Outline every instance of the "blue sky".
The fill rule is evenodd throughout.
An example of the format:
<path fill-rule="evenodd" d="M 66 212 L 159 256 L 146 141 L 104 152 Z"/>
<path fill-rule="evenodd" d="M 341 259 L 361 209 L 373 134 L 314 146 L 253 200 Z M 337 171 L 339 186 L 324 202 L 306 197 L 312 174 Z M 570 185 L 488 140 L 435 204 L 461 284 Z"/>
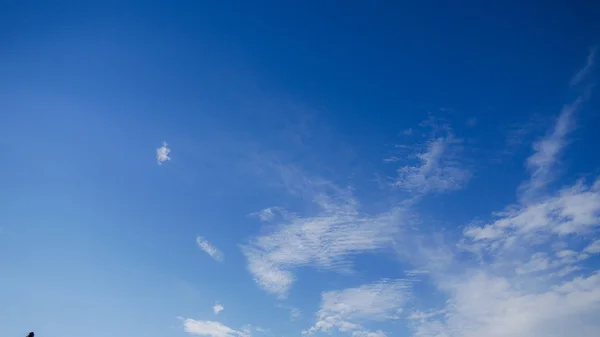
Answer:
<path fill-rule="evenodd" d="M 0 6 L 0 140 L 3 155 L 0 167 L 0 335 L 20 337 L 33 330 L 40 336 L 205 336 L 209 337 L 312 336 L 518 337 L 525 336 L 597 336 L 600 329 L 600 184 L 598 70 L 600 21 L 592 4 L 484 4 L 470 0 L 459 6 L 429 0 L 417 5 L 386 2 L 335 2 L 65 1 L 31 2 L 5 1 Z"/>

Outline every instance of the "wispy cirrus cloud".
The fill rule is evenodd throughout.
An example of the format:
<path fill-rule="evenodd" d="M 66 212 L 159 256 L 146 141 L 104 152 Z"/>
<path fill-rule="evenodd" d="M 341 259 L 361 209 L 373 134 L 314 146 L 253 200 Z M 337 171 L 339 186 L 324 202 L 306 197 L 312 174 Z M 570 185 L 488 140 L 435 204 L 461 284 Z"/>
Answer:
<path fill-rule="evenodd" d="M 163 140 L 162 146 L 156 149 L 156 158 L 158 165 L 162 165 L 165 162 L 171 160 L 170 154 L 171 150 L 168 146 L 167 142 Z"/>
<path fill-rule="evenodd" d="M 535 197 L 537 193 L 542 192 L 547 185 L 552 182 L 555 177 L 558 163 L 560 156 L 568 142 L 566 136 L 574 129 L 574 115 L 581 107 L 584 100 L 584 96 L 580 96 L 573 102 L 564 106 L 556 120 L 552 129 L 547 135 L 536 141 L 533 145 L 534 152 L 527 160 L 527 167 L 531 174 L 531 178 L 521 186 L 522 195 L 522 199 L 527 200 Z"/>
<path fill-rule="evenodd" d="M 362 214 L 358 202 L 349 190 L 340 188 L 329 182 L 306 177 L 297 179 L 309 185 L 308 186 L 294 187 L 294 191 L 301 190 L 304 195 L 310 198 L 318 210 L 314 215 L 304 216 L 278 209 L 279 213 L 283 212 L 284 216 L 278 217 L 274 223 L 276 227 L 269 232 L 254 238 L 241 248 L 248 261 L 248 268 L 258 285 L 270 293 L 284 299 L 295 280 L 294 269 L 301 266 L 312 266 L 337 271 L 350 271 L 352 267 L 349 257 L 358 254 L 379 251 L 392 245 L 392 236 L 398 231 L 402 211 L 400 207 L 389 212 L 376 215 Z M 265 218 L 272 222 L 273 218 L 270 213 Z"/>
<path fill-rule="evenodd" d="M 587 56 L 585 65 L 573 76 L 570 82 L 570 86 L 575 86 L 582 82 L 590 73 L 593 69 L 595 65 L 596 61 L 596 55 L 598 50 L 598 46 L 595 46 L 590 49 L 588 56 Z"/>
<path fill-rule="evenodd" d="M 576 109 L 564 109 L 547 135 L 535 143 L 534 153 L 527 161 L 530 177 L 518 190 L 517 194 L 533 190 L 537 197 L 522 199 L 521 203 L 509 206 L 506 210 L 495 214 L 496 221 L 471 225 L 465 229 L 462 241 L 454 250 L 451 245 L 446 248 L 456 252 L 442 265 L 430 263 L 430 279 L 436 288 L 448 297 L 443 307 L 427 311 L 416 311 L 411 315 L 415 337 L 474 337 L 478 336 L 509 337 L 542 336 L 562 337 L 571 336 L 575 330 L 578 336 L 591 337 L 600 332 L 600 323 L 595 319 L 600 313 L 600 271 L 583 268 L 580 264 L 596 252 L 596 242 L 593 238 L 600 227 L 600 178 L 588 184 L 582 181 L 553 193 L 546 190 L 555 175 L 560 153 L 565 147 L 565 137 L 570 130 L 571 116 Z M 438 254 L 430 249 L 421 254 L 424 260 L 435 260 Z"/>
<path fill-rule="evenodd" d="M 583 93 L 570 103 L 565 105 L 560 112 L 554 124 L 554 126 L 545 136 L 533 143 L 534 153 L 527 160 L 527 167 L 531 174 L 531 178 L 521 186 L 522 201 L 536 198 L 536 194 L 542 192 L 545 187 L 552 182 L 557 173 L 557 164 L 564 149 L 568 143 L 567 135 L 575 129 L 575 115 L 582 107 L 583 103 L 587 100 L 589 93 L 589 86 Z M 575 85 L 583 80 L 591 70 L 595 62 L 597 48 L 593 47 L 588 55 L 585 66 L 575 75 L 571 81 L 571 85 Z"/>
<path fill-rule="evenodd" d="M 409 149 L 413 149 L 417 152 L 409 155 L 409 159 L 413 159 L 414 164 L 401 166 L 397 170 L 397 175 L 392 182 L 393 187 L 402 189 L 418 195 L 424 195 L 430 193 L 438 193 L 456 190 L 463 188 L 470 178 L 471 174 L 470 170 L 466 168 L 460 157 L 463 149 L 463 140 L 455 137 L 451 129 L 447 126 L 435 126 L 433 134 L 424 144 L 416 146 L 410 146 Z M 429 125 L 434 122 L 429 121 L 424 125 Z M 398 157 L 394 157 L 394 161 L 398 161 Z"/>
<path fill-rule="evenodd" d="M 371 331 L 363 325 L 368 322 L 379 322 L 391 319 L 398 319 L 403 307 L 410 295 L 410 287 L 408 282 L 404 280 L 382 280 L 375 283 L 363 285 L 359 287 L 327 292 L 322 293 L 320 310 L 316 314 L 316 323 L 309 329 L 302 332 L 309 335 L 319 331 L 329 333 L 335 330 L 350 334 L 355 337 L 368 336 L 387 336 L 382 330 Z"/>
<path fill-rule="evenodd" d="M 522 206 L 514 206 L 505 211 L 498 213 L 499 219 L 487 225 L 469 227 L 464 234 L 476 241 L 486 241 L 497 246 L 501 241 L 505 244 L 517 243 L 514 240 L 521 239 L 539 240 L 540 234 L 567 235 L 588 233 L 600 225 L 600 179 L 590 185 L 580 182 L 570 187 L 562 189 L 557 195 L 545 198 L 539 202 Z"/>
<path fill-rule="evenodd" d="M 213 245 L 201 236 L 196 237 L 196 242 L 198 246 L 198 247 L 208 254 L 211 257 L 215 260 L 219 262 L 222 262 L 224 258 L 223 255 L 220 250 L 219 250 Z"/>

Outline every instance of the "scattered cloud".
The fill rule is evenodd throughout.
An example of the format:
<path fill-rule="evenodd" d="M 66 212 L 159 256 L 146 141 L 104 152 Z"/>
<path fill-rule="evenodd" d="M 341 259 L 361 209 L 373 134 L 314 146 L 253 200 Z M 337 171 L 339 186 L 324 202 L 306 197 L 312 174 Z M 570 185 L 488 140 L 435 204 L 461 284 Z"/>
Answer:
<path fill-rule="evenodd" d="M 445 135 L 431 138 L 425 145 L 417 148 L 417 153 L 412 156 L 417 162 L 413 165 L 406 165 L 397 169 L 397 176 L 392 183 L 392 186 L 398 188 L 420 195 L 431 193 L 451 191 L 463 188 L 471 176 L 471 172 L 466 168 L 460 160 L 459 155 L 462 151 L 462 139 L 455 138 L 450 130 L 446 130 Z"/>
<path fill-rule="evenodd" d="M 362 325 L 366 322 L 378 322 L 390 319 L 397 319 L 410 295 L 409 284 L 406 280 L 382 280 L 376 283 L 364 285 L 356 288 L 351 288 L 338 291 L 330 291 L 322 293 L 321 308 L 316 314 L 317 321 L 314 326 L 304 332 L 304 334 L 312 334 L 317 331 L 330 332 L 335 329 L 341 332 L 348 333 L 355 337 L 364 336 L 386 336 L 381 330 L 370 331 Z"/>
<path fill-rule="evenodd" d="M 600 240 L 596 240 L 590 244 L 586 247 L 584 251 L 585 253 L 594 254 L 599 254 L 600 252 Z"/>
<path fill-rule="evenodd" d="M 291 320 L 294 321 L 300 319 L 302 316 L 302 312 L 299 308 L 283 304 L 279 303 L 281 304 L 278 304 L 278 307 L 286 310 L 289 311 L 290 317 Z"/>
<path fill-rule="evenodd" d="M 349 190 L 342 190 L 328 183 L 329 193 L 322 191 L 312 195 L 313 202 L 319 210 L 314 216 L 300 216 L 290 213 L 278 223 L 276 228 L 269 233 L 255 238 L 242 248 L 248 262 L 248 268 L 257 283 L 267 291 L 284 299 L 295 279 L 293 270 L 300 266 L 312 266 L 346 273 L 352 269 L 349 257 L 361 253 L 378 251 L 392 245 L 391 237 L 398 231 L 399 218 L 403 212 L 399 209 L 373 216 L 360 213 L 358 203 Z"/>
<path fill-rule="evenodd" d="M 213 307 L 213 310 L 214 314 L 218 314 L 222 311 L 224 310 L 224 306 L 217 302 Z"/>
<path fill-rule="evenodd" d="M 517 337 L 534 336 L 567 337 L 575 332 L 582 337 L 596 336 L 600 328 L 597 318 L 600 308 L 600 273 L 583 264 L 600 254 L 600 242 L 596 235 L 600 225 L 600 179 L 584 180 L 559 188 L 552 186 L 560 170 L 560 160 L 575 126 L 574 117 L 588 96 L 582 95 L 562 109 L 548 132 L 533 143 L 533 154 L 525 161 L 529 177 L 515 190 L 516 202 L 488 219 L 470 223 L 461 233 L 431 233 L 430 242 L 401 228 L 414 201 L 425 194 L 447 192 L 463 188 L 472 176 L 463 158 L 463 141 L 446 125 L 431 125 L 432 118 L 423 125 L 433 126 L 433 132 L 423 144 L 416 146 L 397 146 L 398 149 L 413 151 L 407 158 L 414 161 L 398 168 L 392 185 L 409 193 L 409 202 L 387 212 L 372 215 L 362 211 L 360 203 L 349 189 L 343 189 L 326 180 L 294 175 L 290 169 L 282 172 L 289 191 L 311 201 L 316 210 L 308 215 L 301 215 L 278 208 L 268 208 L 254 214 L 270 224 L 267 231 L 249 241 L 242 249 L 248 261 L 248 268 L 259 286 L 280 298 L 285 298 L 296 279 L 297 267 L 308 266 L 340 272 L 351 272 L 353 255 L 377 252 L 392 247 L 410 264 L 404 280 L 385 280 L 352 288 L 323 292 L 314 323 L 304 334 L 342 333 L 357 337 L 385 337 L 386 333 L 376 327 L 384 321 L 406 318 L 412 328 L 414 337 Z M 523 137 L 535 128 L 528 126 L 515 131 L 515 142 L 524 142 Z M 418 291 L 432 286 L 431 296 L 413 296 Z M 401 162 L 404 156 L 389 157 L 385 162 Z M 582 68 L 588 73 L 591 65 Z M 593 65 L 593 55 L 587 62 Z"/>
<path fill-rule="evenodd" d="M 446 291 L 451 294 L 443 314 L 415 318 L 414 337 L 473 337 L 482 336 L 501 337 L 551 336 L 556 337 L 571 336 L 575 330 L 578 336 L 590 337 L 596 336 L 600 326 L 596 318 L 600 305 L 600 274 L 596 273 L 586 277 L 577 277 L 544 290 L 523 290 L 516 281 L 505 277 L 492 275 L 480 269 L 450 284 L 444 284 Z"/>
<path fill-rule="evenodd" d="M 246 331 L 233 329 L 219 322 L 213 321 L 194 320 L 194 319 L 187 318 L 183 319 L 184 331 L 192 335 L 212 337 L 250 337 L 251 335 Z"/>
<path fill-rule="evenodd" d="M 286 210 L 279 207 L 269 207 L 257 212 L 255 212 L 250 214 L 250 216 L 255 216 L 263 222 L 271 222 L 277 220 L 277 218 L 287 218 L 288 214 Z"/>
<path fill-rule="evenodd" d="M 588 185 L 582 182 L 561 190 L 556 196 L 546 198 L 536 203 L 522 206 L 514 206 L 503 212 L 497 213 L 500 218 L 492 223 L 482 226 L 472 226 L 465 231 L 465 235 L 477 241 L 487 241 L 493 248 L 498 247 L 501 241 L 504 245 L 516 243 L 516 239 L 540 240 L 540 234 L 547 234 L 565 235 L 574 234 L 584 234 L 600 225 L 600 183 L 598 179 L 594 184 Z"/>
<path fill-rule="evenodd" d="M 198 236 L 196 239 L 196 242 L 199 247 L 200 248 L 209 255 L 215 260 L 219 262 L 223 262 L 223 254 L 214 246 L 202 237 Z"/>
<path fill-rule="evenodd" d="M 168 146 L 167 142 L 163 140 L 162 146 L 156 149 L 156 155 L 157 163 L 160 165 L 165 162 L 171 160 L 170 154 L 171 150 Z"/>
<path fill-rule="evenodd" d="M 590 183 L 581 181 L 552 193 L 547 188 L 556 175 L 561 152 L 565 147 L 567 135 L 573 127 L 572 116 L 582 102 L 580 97 L 575 102 L 565 106 L 549 133 L 534 144 L 534 154 L 526 161 L 531 177 L 517 189 L 521 202 L 495 214 L 492 223 L 475 223 L 465 229 L 460 244 L 454 248 L 450 245 L 445 249 L 456 250 L 454 254 L 448 254 L 444 264 L 428 263 L 429 277 L 434 287 L 448 298 L 439 309 L 425 312 L 417 310 L 410 316 L 413 323 L 413 336 L 418 337 L 475 337 L 480 336 L 503 337 L 545 336 L 560 337 L 571 336 L 575 330 L 578 336 L 591 337 L 600 332 L 600 323 L 596 318 L 600 310 L 600 272 L 583 268 L 580 264 L 600 249 L 600 242 L 591 238 L 600 226 L 600 178 Z M 425 260 L 435 260 L 438 254 L 427 246 L 423 251 L 415 251 Z M 523 199 L 523 193 L 531 193 Z"/>
<path fill-rule="evenodd" d="M 408 136 L 413 134 L 414 130 L 411 128 L 406 128 L 408 129 L 404 129 L 401 133 L 404 135 Z"/>
<path fill-rule="evenodd" d="M 291 308 L 290 309 L 290 317 L 293 319 L 291 320 L 296 320 L 302 317 L 302 313 L 300 309 L 293 307 Z"/>

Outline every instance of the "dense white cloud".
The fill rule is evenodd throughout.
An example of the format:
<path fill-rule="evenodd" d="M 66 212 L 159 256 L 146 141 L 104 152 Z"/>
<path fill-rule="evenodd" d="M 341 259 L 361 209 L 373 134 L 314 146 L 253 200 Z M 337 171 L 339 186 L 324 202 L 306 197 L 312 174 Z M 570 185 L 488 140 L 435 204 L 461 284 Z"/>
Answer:
<path fill-rule="evenodd" d="M 193 335 L 213 337 L 250 337 L 249 333 L 245 331 L 233 329 L 219 322 L 211 321 L 196 320 L 188 318 L 183 320 L 184 331 L 188 333 Z"/>
<path fill-rule="evenodd" d="M 156 155 L 157 163 L 160 165 L 165 162 L 171 160 L 170 154 L 171 150 L 168 146 L 167 142 L 163 140 L 162 146 L 156 149 Z"/>
<path fill-rule="evenodd" d="M 196 239 L 196 242 L 199 247 L 200 248 L 209 255 L 215 260 L 219 262 L 223 262 L 223 254 L 214 246 L 209 242 L 199 235 Z"/>
<path fill-rule="evenodd" d="M 219 303 L 215 303 L 214 307 L 213 305 L 213 310 L 214 314 L 218 314 L 222 311 L 224 310 L 224 306 Z"/>
<path fill-rule="evenodd" d="M 578 277 L 541 291 L 523 289 L 515 280 L 492 275 L 480 270 L 466 276 L 456 282 L 442 285 L 451 296 L 444 312 L 438 315 L 415 317 L 415 337 L 477 337 L 481 336 L 502 337 L 517 337 L 540 336 L 561 337 L 574 335 L 587 337 L 596 336 L 600 330 L 600 322 L 596 320 L 600 307 L 600 274 L 596 273 L 586 277 Z"/>
<path fill-rule="evenodd" d="M 382 280 L 375 283 L 337 291 L 329 291 L 322 294 L 321 306 L 316 315 L 317 320 L 314 326 L 304 332 L 306 334 L 311 334 L 318 331 L 329 332 L 335 330 L 351 334 L 355 337 L 385 336 L 385 333 L 379 330 L 375 331 L 370 331 L 363 326 L 364 322 L 381 321 L 392 319 L 398 319 L 405 303 L 410 295 L 409 283 L 404 280 Z"/>
<path fill-rule="evenodd" d="M 346 191 L 338 191 L 334 195 L 320 194 L 313 197 L 314 201 L 321 211 L 316 216 L 304 217 L 290 214 L 270 233 L 255 238 L 242 249 L 248 260 L 248 268 L 259 285 L 269 292 L 280 297 L 285 297 L 294 280 L 293 268 L 300 266 L 310 265 L 333 270 L 346 271 L 352 268 L 348 256 L 361 253 L 377 251 L 391 245 L 392 235 L 398 231 L 397 220 L 401 212 L 396 211 L 376 216 L 360 215 L 358 202 Z"/>

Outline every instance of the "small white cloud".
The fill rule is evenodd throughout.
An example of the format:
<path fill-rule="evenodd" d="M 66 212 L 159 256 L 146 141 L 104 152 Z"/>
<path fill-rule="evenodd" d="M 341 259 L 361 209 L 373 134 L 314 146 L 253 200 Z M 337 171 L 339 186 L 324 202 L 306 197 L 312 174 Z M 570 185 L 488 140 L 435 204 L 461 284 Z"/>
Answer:
<path fill-rule="evenodd" d="M 217 302 L 213 307 L 213 310 L 214 314 L 218 314 L 222 311 L 224 310 L 224 306 Z"/>
<path fill-rule="evenodd" d="M 404 130 L 403 129 L 402 134 L 407 136 L 409 135 L 412 135 L 414 131 L 413 130 L 412 128 L 408 128 Z"/>
<path fill-rule="evenodd" d="M 196 241 L 197 245 L 205 252 L 209 255 L 215 260 L 219 262 L 223 262 L 223 256 L 221 252 L 214 246 L 206 240 L 200 236 L 199 235 L 196 239 Z"/>
<path fill-rule="evenodd" d="M 249 333 L 244 331 L 238 330 L 233 329 L 219 322 L 211 321 L 207 321 L 197 320 L 186 318 L 188 319 L 184 319 L 184 331 L 190 334 L 199 336 L 216 337 L 250 337 Z"/>
<path fill-rule="evenodd" d="M 171 150 L 168 146 L 166 141 L 163 141 L 162 146 L 156 149 L 156 155 L 157 163 L 160 165 L 165 162 L 171 160 L 170 154 Z"/>
<path fill-rule="evenodd" d="M 269 207 L 260 211 L 249 214 L 250 216 L 254 216 L 259 218 L 261 222 L 271 222 L 277 219 L 281 218 L 286 219 L 289 215 L 286 210 L 283 209 L 279 207 Z"/>

